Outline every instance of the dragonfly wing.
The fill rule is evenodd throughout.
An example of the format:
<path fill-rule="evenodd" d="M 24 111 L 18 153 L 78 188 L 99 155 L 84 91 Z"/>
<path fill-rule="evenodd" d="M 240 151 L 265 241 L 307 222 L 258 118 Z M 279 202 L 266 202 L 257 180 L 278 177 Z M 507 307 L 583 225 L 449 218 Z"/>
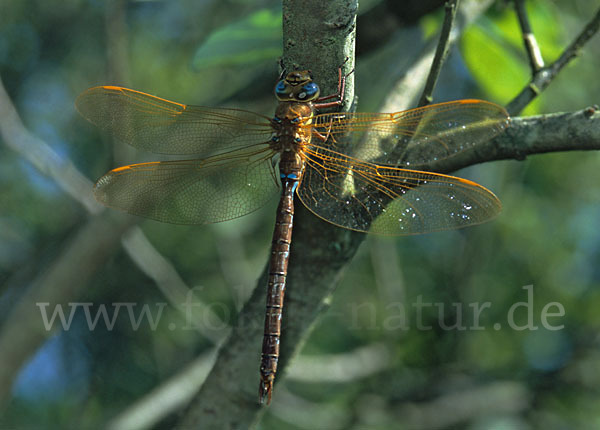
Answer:
<path fill-rule="evenodd" d="M 324 146 L 336 151 L 355 158 L 392 166 L 415 168 L 433 161 L 447 158 L 486 141 L 503 131 L 508 125 L 508 113 L 500 105 L 480 100 L 460 100 L 437 104 L 395 113 L 330 113 L 317 115 L 310 126 L 322 136 L 326 135 L 331 137 Z"/>
<path fill-rule="evenodd" d="M 268 141 L 273 132 L 268 117 L 248 111 L 234 109 L 201 107 L 177 103 L 137 91 L 115 86 L 101 86 L 88 89 L 79 96 L 76 102 L 77 109 L 85 118 L 116 138 L 135 147 L 155 153 L 185 155 L 193 154 L 202 157 Z"/>
<path fill-rule="evenodd" d="M 310 146 L 304 153 L 306 165 L 297 193 L 303 204 L 318 216 L 336 225 L 358 231 L 387 235 L 408 235 L 460 228 L 485 222 L 501 212 L 501 204 L 494 194 L 474 182 L 450 176 L 378 165 L 361 161 L 323 148 Z"/>
<path fill-rule="evenodd" d="M 272 161 L 273 151 L 264 144 L 205 159 L 156 162 L 137 164 L 114 169 L 99 179 L 94 188 L 95 197 L 104 205 L 117 208 L 132 214 L 174 224 L 201 224 L 218 222 L 233 219 L 249 213 L 261 207 L 276 194 L 279 186 L 274 170 Z"/>

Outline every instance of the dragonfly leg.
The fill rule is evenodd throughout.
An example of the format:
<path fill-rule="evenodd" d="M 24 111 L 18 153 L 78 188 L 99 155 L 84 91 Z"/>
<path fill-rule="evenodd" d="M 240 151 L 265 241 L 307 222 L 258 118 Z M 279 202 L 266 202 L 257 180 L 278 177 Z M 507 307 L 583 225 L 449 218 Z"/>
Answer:
<path fill-rule="evenodd" d="M 345 88 L 345 82 L 347 75 L 343 75 L 341 67 L 338 70 L 338 88 L 336 93 L 327 96 L 319 97 L 315 102 L 314 107 L 317 109 L 332 107 L 341 105 L 343 103 Z M 333 101 L 324 103 L 323 102 L 327 100 L 335 99 L 336 98 L 338 99 Z"/>

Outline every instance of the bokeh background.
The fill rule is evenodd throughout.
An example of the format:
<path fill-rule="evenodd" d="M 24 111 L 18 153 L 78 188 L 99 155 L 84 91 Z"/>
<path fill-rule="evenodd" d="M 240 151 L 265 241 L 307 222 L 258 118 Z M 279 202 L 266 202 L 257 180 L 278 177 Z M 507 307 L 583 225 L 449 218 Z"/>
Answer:
<path fill-rule="evenodd" d="M 0 365 L 4 380 L 11 380 L 0 428 L 95 428 L 131 415 L 131 408 L 168 384 L 194 366 L 199 381 L 210 367 L 212 352 L 252 289 L 267 260 L 277 202 L 238 220 L 210 226 L 174 226 L 136 218 L 138 229 L 100 257 L 90 277 L 73 278 L 62 303 L 66 318 L 73 311 L 68 329 L 61 329 L 57 321 L 20 364 L 4 361 L 12 343 L 29 338 L 31 330 L 10 317 L 20 305 L 30 308 L 34 326 L 43 327 L 42 299 L 31 294 L 73 244 L 95 208 L 82 205 L 89 194 L 75 198 L 56 179 L 56 170 L 39 170 L 45 162 L 74 167 L 92 182 L 115 165 L 158 159 L 110 141 L 75 112 L 74 99 L 86 88 L 101 84 L 123 85 L 185 103 L 241 107 L 271 116 L 275 103 L 271 88 L 278 75 L 277 60 L 282 51 L 280 2 L 268 0 L 184 1 L 11 0 L 0 3 L 0 79 L 26 128 L 55 158 L 37 155 L 6 132 L 0 142 Z M 264 429 L 427 428 L 592 428 L 600 426 L 600 338 L 600 232 L 600 155 L 575 151 L 479 165 L 456 173 L 491 188 L 504 204 L 503 213 L 492 222 L 465 230 L 394 239 L 368 238 L 346 272 L 326 313 L 294 363 L 258 427 Z M 528 82 L 530 73 L 514 11 L 509 2 L 498 2 L 466 30 L 447 61 L 435 94 L 436 102 L 474 96 L 506 105 Z M 407 67 L 439 29 L 443 16 L 442 1 L 400 2 L 374 0 L 361 2 L 357 30 L 356 88 L 359 111 L 374 111 L 393 84 L 385 77 Z M 596 37 L 524 113 L 528 115 L 579 110 L 600 101 L 600 37 Z M 596 12 L 590 0 L 530 0 L 526 5 L 546 62 L 554 61 Z M 205 328 L 191 329 L 177 302 L 192 287 L 195 299 L 213 314 L 195 312 L 194 319 Z M 163 401 L 157 415 L 147 423 L 164 429 L 178 421 Z M 101 316 L 91 328 L 90 321 L 104 305 L 112 317 L 117 302 L 123 305 L 110 328 Z M 547 318 L 560 331 L 544 328 L 541 317 L 548 303 L 557 303 L 546 313 L 564 309 L 564 315 Z M 128 310 L 139 320 L 144 304 L 157 323 L 132 324 Z M 472 304 L 485 307 L 476 330 Z M 521 331 L 507 325 L 513 307 L 515 324 L 529 327 Z M 67 260 L 74 268 L 81 264 L 77 252 Z M 106 239 L 103 232 L 87 241 Z M 138 260 L 160 262 L 148 267 Z"/>

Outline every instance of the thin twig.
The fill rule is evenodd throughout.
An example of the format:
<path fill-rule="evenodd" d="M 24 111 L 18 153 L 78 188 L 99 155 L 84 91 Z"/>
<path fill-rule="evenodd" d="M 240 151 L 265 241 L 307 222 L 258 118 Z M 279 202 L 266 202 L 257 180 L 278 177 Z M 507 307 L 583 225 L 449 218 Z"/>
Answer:
<path fill-rule="evenodd" d="M 92 182 L 75 167 L 71 161 L 60 156 L 47 144 L 29 132 L 25 127 L 0 79 L 0 135 L 7 146 L 19 154 L 29 162 L 42 173 L 50 177 L 58 184 L 60 188 L 77 201 L 91 214 L 99 214 L 103 208 L 94 198 L 92 194 Z"/>
<path fill-rule="evenodd" d="M 434 53 L 436 49 L 433 44 L 428 44 L 426 48 L 422 50 L 420 55 L 414 62 L 410 69 L 406 71 L 403 77 L 396 82 L 379 109 L 380 112 L 392 112 L 404 110 L 411 107 L 411 103 L 416 95 L 422 81 L 421 77 L 425 75 L 433 62 Z M 480 1 L 476 0 L 465 0 L 457 12 L 455 23 L 451 32 L 449 32 L 449 39 L 448 43 L 452 44 L 472 22 L 484 13 L 492 4 L 491 0 Z M 399 152 L 402 146 L 399 144 L 396 149 Z M 401 153 L 397 153 L 399 158 Z M 360 152 L 356 153 L 360 156 Z"/>
<path fill-rule="evenodd" d="M 424 106 L 431 103 L 433 99 L 433 92 L 440 74 L 442 66 L 446 59 L 453 39 L 451 40 L 450 35 L 452 31 L 456 14 L 458 8 L 459 0 L 448 0 L 445 5 L 445 15 L 439 40 L 429 74 L 422 94 L 418 104 L 419 107 Z"/>
<path fill-rule="evenodd" d="M 130 405 L 107 423 L 106 428 L 110 430 L 145 429 L 155 426 L 168 415 L 175 412 L 184 407 L 202 384 L 213 366 L 216 357 L 217 347 L 201 355 L 176 374 Z"/>
<path fill-rule="evenodd" d="M 412 66 L 404 72 L 403 76 L 399 78 L 388 93 L 388 95 L 379 108 L 379 112 L 392 112 L 409 109 L 417 96 L 419 88 L 422 84 L 422 77 L 426 75 L 431 67 L 435 53 L 435 46 L 429 43 L 422 51 L 418 58 L 415 59 Z M 449 34 L 449 44 L 454 43 L 464 30 L 467 27 L 490 7 L 493 2 L 492 0 L 465 0 L 457 13 L 453 30 Z"/>
<path fill-rule="evenodd" d="M 228 335 L 231 328 L 209 306 L 200 300 L 198 296 L 194 294 L 194 289 L 187 286 L 171 262 L 162 255 L 150 242 L 143 232 L 138 226 L 134 226 L 123 236 L 121 242 L 123 247 L 137 267 L 155 282 L 159 289 L 169 302 L 186 320 L 186 324 L 218 346 Z M 190 306 L 193 306 L 194 311 L 190 312 Z"/>
<path fill-rule="evenodd" d="M 436 429 L 443 428 L 456 428 L 465 423 L 469 423 L 482 417 L 502 415 L 511 416 L 527 410 L 530 406 L 532 401 L 532 393 L 520 382 L 507 380 L 478 385 L 474 383 L 467 385 L 467 381 L 463 381 L 459 389 L 449 390 L 436 398 L 423 402 L 391 403 L 387 406 L 388 410 L 376 411 L 383 416 L 391 415 L 402 419 L 403 428 L 414 430 Z M 507 428 L 518 428 L 518 425 L 508 425 Z"/>
<path fill-rule="evenodd" d="M 395 242 L 385 238 L 375 236 L 370 238 L 367 243 L 376 286 L 380 302 L 385 303 L 406 303 L 406 294 L 405 277 L 402 271 L 400 263 L 396 264 L 390 264 L 390 262 L 399 262 L 400 258 L 398 254 L 398 249 Z"/>
<path fill-rule="evenodd" d="M 290 367 L 287 375 L 290 380 L 319 383 L 328 382 L 345 383 L 363 378 L 388 368 L 391 364 L 391 353 L 383 343 L 373 343 L 345 353 L 333 354 L 298 356 Z"/>
<path fill-rule="evenodd" d="M 573 42 L 569 45 L 558 59 L 552 64 L 537 71 L 532 78 L 530 83 L 507 105 L 507 111 L 512 115 L 516 115 L 536 97 L 553 81 L 564 66 L 577 56 L 583 47 L 598 31 L 600 27 L 600 8 L 595 15 Z"/>
<path fill-rule="evenodd" d="M 532 71 L 533 75 L 544 67 L 544 63 L 539 46 L 530 25 L 525 6 L 525 0 L 514 0 L 516 12 L 521 28 L 524 44 L 529 60 Z"/>
<path fill-rule="evenodd" d="M 124 0 L 113 0 L 106 2 L 105 15 L 105 25 L 106 53 L 108 76 L 109 81 L 125 85 L 129 85 L 130 81 L 129 46 L 129 34 L 127 22 L 127 2 Z"/>
<path fill-rule="evenodd" d="M 210 352 L 205 353 L 172 377 L 167 380 L 130 406 L 109 422 L 106 427 L 110 430 L 140 429 L 154 426 L 167 415 L 175 412 L 189 402 L 211 369 L 216 358 L 216 348 Z M 346 353 L 336 354 L 324 354 L 317 357 L 300 355 L 290 365 L 288 373 L 288 379 L 308 383 L 321 383 L 325 382 L 340 383 L 348 383 L 365 378 L 389 368 L 392 362 L 390 352 L 383 343 L 374 343 L 367 346 L 357 348 Z M 278 397 L 282 395 L 283 387 L 278 387 Z"/>

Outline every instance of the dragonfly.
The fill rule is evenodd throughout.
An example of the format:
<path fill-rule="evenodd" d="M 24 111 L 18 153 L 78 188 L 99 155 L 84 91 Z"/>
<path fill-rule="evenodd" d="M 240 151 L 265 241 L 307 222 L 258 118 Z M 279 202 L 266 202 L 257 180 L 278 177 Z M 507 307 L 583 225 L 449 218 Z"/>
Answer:
<path fill-rule="evenodd" d="M 118 140 L 154 153 L 183 156 L 180 160 L 148 162 L 115 168 L 100 178 L 94 186 L 95 197 L 103 204 L 135 215 L 173 224 L 203 224 L 221 222 L 243 216 L 257 210 L 277 195 L 279 200 L 270 256 L 264 331 L 260 370 L 259 403 L 270 403 L 278 363 L 282 313 L 292 235 L 295 196 L 315 215 L 337 226 L 356 231 L 395 236 L 418 234 L 464 227 L 488 221 L 501 211 L 501 203 L 492 192 L 473 181 L 418 169 L 431 161 L 445 159 L 474 148 L 502 132 L 509 124 L 508 114 L 501 106 L 482 100 L 458 100 L 392 113 L 318 112 L 342 104 L 346 81 L 339 69 L 337 93 L 323 97 L 309 70 L 297 70 L 281 75 L 273 90 L 279 103 L 272 118 L 246 110 L 187 105 L 118 86 L 99 86 L 88 89 L 77 98 L 76 107 L 85 118 Z"/>

